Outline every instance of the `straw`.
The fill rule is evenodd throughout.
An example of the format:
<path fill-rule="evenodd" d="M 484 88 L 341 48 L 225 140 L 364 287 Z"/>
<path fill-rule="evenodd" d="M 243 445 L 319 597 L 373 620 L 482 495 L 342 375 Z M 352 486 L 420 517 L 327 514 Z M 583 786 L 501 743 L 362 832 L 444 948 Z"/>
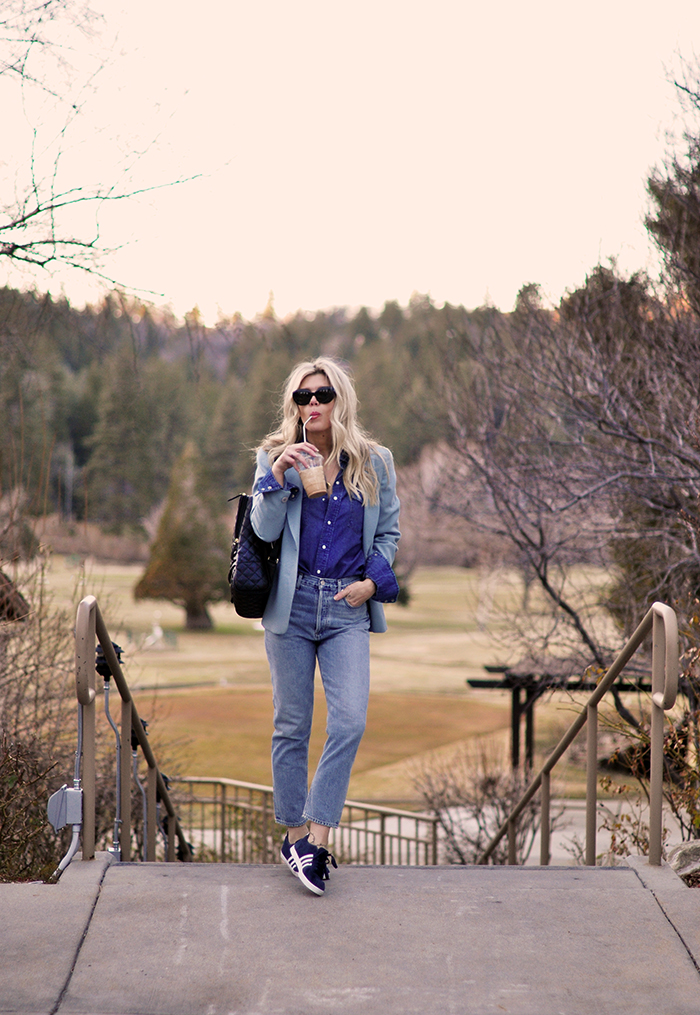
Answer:
<path fill-rule="evenodd" d="M 306 437 L 306 428 L 308 420 L 304 422 L 302 426 L 303 442 L 306 442 L 307 438 Z"/>

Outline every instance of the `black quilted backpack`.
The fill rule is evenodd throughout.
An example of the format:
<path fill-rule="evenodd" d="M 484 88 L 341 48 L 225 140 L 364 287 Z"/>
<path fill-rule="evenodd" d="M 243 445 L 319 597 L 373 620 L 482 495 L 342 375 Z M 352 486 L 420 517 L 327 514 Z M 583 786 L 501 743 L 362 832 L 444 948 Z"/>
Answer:
<path fill-rule="evenodd" d="M 263 616 L 275 576 L 279 560 L 282 537 L 272 543 L 265 542 L 257 536 L 252 527 L 250 516 L 252 498 L 244 493 L 238 495 L 239 501 L 234 529 L 228 578 L 231 591 L 231 601 L 240 616 L 248 618 L 259 618 Z"/>

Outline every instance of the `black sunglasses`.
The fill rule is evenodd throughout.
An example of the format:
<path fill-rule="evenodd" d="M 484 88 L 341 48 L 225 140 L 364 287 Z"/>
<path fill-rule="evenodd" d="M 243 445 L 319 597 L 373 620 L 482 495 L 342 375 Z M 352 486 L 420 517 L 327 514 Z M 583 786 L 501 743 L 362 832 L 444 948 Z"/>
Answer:
<path fill-rule="evenodd" d="M 314 395 L 320 404 L 327 404 L 334 400 L 336 396 L 336 392 L 334 388 L 330 386 L 322 386 L 314 391 L 304 388 L 295 390 L 292 394 L 292 398 L 297 405 L 308 405 Z"/>

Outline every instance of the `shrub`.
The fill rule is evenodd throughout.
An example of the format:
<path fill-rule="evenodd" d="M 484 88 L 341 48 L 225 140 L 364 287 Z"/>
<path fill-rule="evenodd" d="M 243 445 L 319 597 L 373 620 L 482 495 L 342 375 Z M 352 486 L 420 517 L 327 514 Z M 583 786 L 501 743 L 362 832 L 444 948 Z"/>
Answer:
<path fill-rule="evenodd" d="M 477 750 L 466 748 L 447 758 L 434 755 L 414 774 L 414 784 L 421 794 L 427 807 L 438 819 L 442 835 L 442 862 L 457 864 L 476 864 L 489 842 L 499 829 L 526 789 L 529 780 L 522 773 L 509 771 L 501 758 L 481 745 Z M 516 834 L 516 862 L 523 865 L 529 856 L 540 825 L 540 805 L 537 795 L 525 809 L 518 820 Z M 508 844 L 505 836 L 490 856 L 489 863 L 502 865 L 508 863 Z M 552 819 L 552 830 L 558 818 L 556 814 Z"/>

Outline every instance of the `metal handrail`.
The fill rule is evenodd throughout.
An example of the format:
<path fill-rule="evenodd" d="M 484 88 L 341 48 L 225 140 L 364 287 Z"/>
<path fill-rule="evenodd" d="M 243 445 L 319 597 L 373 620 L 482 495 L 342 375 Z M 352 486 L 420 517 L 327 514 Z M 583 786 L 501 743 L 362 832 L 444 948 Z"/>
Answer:
<path fill-rule="evenodd" d="M 373 859 L 358 861 L 383 865 L 400 863 L 434 865 L 438 863 L 438 819 L 434 814 L 400 809 L 377 804 L 346 799 L 339 827 L 332 833 L 335 848 L 349 848 L 354 856 L 353 862 L 357 862 L 358 844 L 361 839 Z M 182 807 L 186 816 L 189 803 L 212 808 L 211 847 L 222 863 L 228 860 L 227 833 L 240 835 L 240 830 L 229 822 L 226 815 L 228 809 L 273 816 L 273 787 L 223 777 L 195 776 L 173 777 L 173 784 L 191 788 L 197 786 L 213 788 L 210 796 L 186 798 Z M 256 862 L 279 863 L 279 850 L 274 848 L 266 833 L 262 835 L 262 845 Z M 201 836 L 204 827 L 196 828 L 185 815 L 182 820 L 191 839 Z M 403 829 L 405 823 L 413 824 L 413 834 Z M 427 838 L 419 834 L 420 826 L 427 827 Z M 249 794 L 247 799 L 240 798 L 238 791 Z M 248 858 L 248 851 L 242 848 L 241 854 Z M 259 798 L 260 802 L 254 802 L 253 793 Z M 227 790 L 234 790 L 234 796 L 227 794 Z"/>
<path fill-rule="evenodd" d="M 120 860 L 124 863 L 130 861 L 131 845 L 131 739 L 133 734 L 138 742 L 148 766 L 146 797 L 147 815 L 144 831 L 146 861 L 156 860 L 156 812 L 158 796 L 168 813 L 166 859 L 172 863 L 176 858 L 175 839 L 179 844 L 179 855 L 190 861 L 191 852 L 129 689 L 95 597 L 89 594 L 78 605 L 75 630 L 76 694 L 81 714 L 83 750 L 83 817 L 82 828 L 83 860 L 93 859 L 95 852 L 95 717 L 96 708 L 95 671 L 96 639 L 99 642 L 121 698 L 120 802 L 121 820 L 119 835 Z"/>
<path fill-rule="evenodd" d="M 519 816 L 541 786 L 541 838 L 540 861 L 542 866 L 548 865 L 550 857 L 550 809 L 551 771 L 583 727 L 587 723 L 586 841 L 585 864 L 594 867 L 596 855 L 597 763 L 597 706 L 649 633 L 652 633 L 652 692 L 650 784 L 650 818 L 649 863 L 657 866 L 661 864 L 662 841 L 663 763 L 663 732 L 664 712 L 675 705 L 678 686 L 679 657 L 677 620 L 675 612 L 667 605 L 655 602 L 590 696 L 586 705 L 550 755 L 519 801 L 505 820 L 478 860 L 479 865 L 485 863 L 504 836 L 508 835 L 508 864 L 516 864 L 515 841 L 516 824 Z"/>

